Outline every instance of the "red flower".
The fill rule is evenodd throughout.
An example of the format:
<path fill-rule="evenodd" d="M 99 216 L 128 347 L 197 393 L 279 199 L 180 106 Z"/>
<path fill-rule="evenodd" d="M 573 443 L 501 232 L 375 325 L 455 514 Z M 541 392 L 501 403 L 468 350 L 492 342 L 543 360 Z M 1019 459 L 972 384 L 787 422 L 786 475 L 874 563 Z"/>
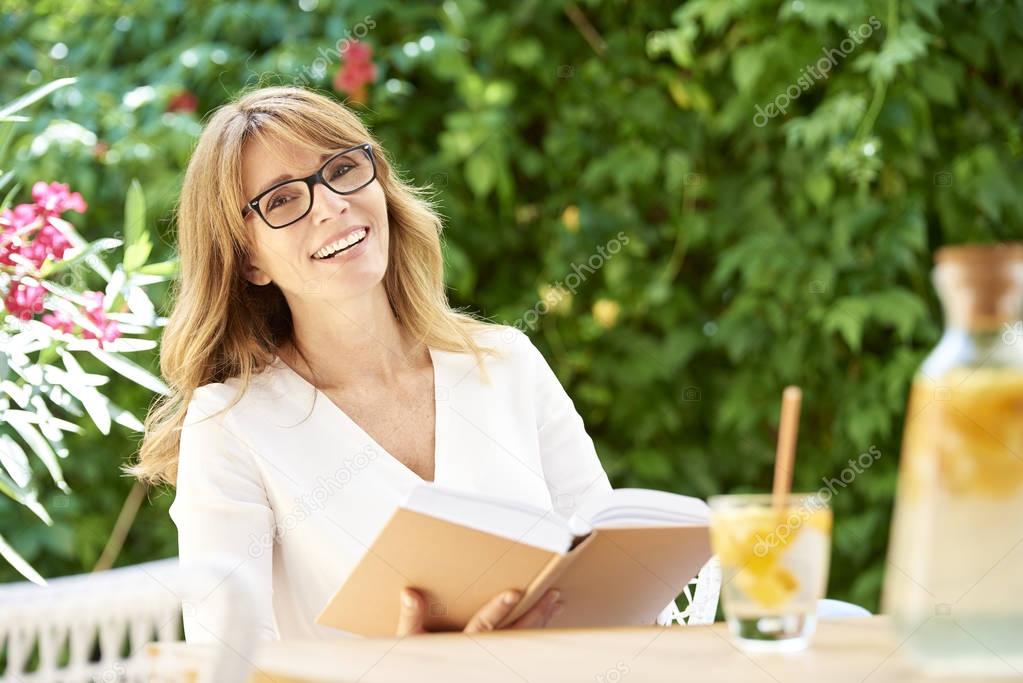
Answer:
<path fill-rule="evenodd" d="M 171 97 L 166 108 L 166 112 L 186 112 L 190 113 L 196 111 L 198 104 L 197 97 L 191 92 L 184 90 Z"/>
<path fill-rule="evenodd" d="M 9 313 L 23 320 L 29 320 L 35 315 L 43 311 L 43 299 L 46 290 L 40 284 L 29 284 L 21 280 L 14 280 L 4 301 L 5 307 Z"/>
<path fill-rule="evenodd" d="M 335 90 L 346 93 L 354 100 L 361 103 L 366 101 L 366 85 L 375 81 L 377 74 L 376 64 L 372 60 L 372 46 L 358 41 L 350 41 L 343 52 L 344 61 L 335 76 L 333 83 Z"/>

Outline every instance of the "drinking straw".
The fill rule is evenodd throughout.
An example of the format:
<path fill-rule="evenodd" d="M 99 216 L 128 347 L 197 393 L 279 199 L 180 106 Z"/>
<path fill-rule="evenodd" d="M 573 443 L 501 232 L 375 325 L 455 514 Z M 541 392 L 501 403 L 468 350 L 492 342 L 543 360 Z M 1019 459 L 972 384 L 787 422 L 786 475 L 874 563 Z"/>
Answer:
<path fill-rule="evenodd" d="M 787 386 L 783 392 L 774 474 L 772 494 L 773 503 L 776 508 L 784 507 L 786 499 L 791 489 L 792 477 L 793 473 L 802 394 L 800 388 L 796 386 Z"/>

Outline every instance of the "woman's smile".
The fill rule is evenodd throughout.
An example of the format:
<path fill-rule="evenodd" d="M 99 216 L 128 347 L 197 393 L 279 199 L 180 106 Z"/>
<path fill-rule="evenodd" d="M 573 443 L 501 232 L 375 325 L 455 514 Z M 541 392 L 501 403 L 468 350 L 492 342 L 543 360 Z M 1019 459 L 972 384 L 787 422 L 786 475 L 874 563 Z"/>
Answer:
<path fill-rule="evenodd" d="M 363 228 L 364 234 L 362 238 L 355 242 L 342 248 L 323 258 L 313 255 L 311 258 L 315 261 L 327 263 L 336 263 L 354 259 L 366 251 L 368 243 L 371 237 L 372 228 L 368 227 Z M 328 252 L 336 248 L 332 245 L 325 248 Z"/>

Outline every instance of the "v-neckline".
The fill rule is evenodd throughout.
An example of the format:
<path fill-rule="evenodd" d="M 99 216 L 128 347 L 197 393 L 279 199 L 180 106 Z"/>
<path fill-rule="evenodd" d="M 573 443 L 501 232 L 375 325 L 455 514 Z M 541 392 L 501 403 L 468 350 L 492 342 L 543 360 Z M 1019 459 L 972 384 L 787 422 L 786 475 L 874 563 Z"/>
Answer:
<path fill-rule="evenodd" d="M 442 370 L 438 355 L 432 347 L 427 346 L 431 359 L 434 383 L 433 398 L 435 407 L 434 428 L 433 480 L 426 480 L 383 447 L 360 425 L 322 391 L 313 385 L 276 354 L 273 363 L 280 366 L 300 383 L 313 390 L 316 398 L 325 402 L 338 415 L 350 425 L 401 470 L 414 479 L 416 483 L 434 483 L 438 481 L 438 475 L 441 469 L 440 456 L 442 449 L 442 438 L 446 424 L 446 411 L 442 411 L 442 406 L 447 406 L 446 401 L 438 401 L 438 389 L 443 386 Z"/>

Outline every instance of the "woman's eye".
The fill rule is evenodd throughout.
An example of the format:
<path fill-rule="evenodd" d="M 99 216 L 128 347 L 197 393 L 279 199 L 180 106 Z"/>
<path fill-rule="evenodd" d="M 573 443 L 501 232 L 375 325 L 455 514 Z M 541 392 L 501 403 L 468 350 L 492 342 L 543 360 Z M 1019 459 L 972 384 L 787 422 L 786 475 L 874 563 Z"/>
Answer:
<path fill-rule="evenodd" d="M 269 206 L 269 211 L 282 206 L 287 203 L 288 199 L 287 197 L 275 197 L 271 202 Z"/>
<path fill-rule="evenodd" d="M 334 174 L 333 172 L 333 177 L 336 178 L 341 176 L 348 172 L 353 166 L 340 166 L 336 168 Z"/>

